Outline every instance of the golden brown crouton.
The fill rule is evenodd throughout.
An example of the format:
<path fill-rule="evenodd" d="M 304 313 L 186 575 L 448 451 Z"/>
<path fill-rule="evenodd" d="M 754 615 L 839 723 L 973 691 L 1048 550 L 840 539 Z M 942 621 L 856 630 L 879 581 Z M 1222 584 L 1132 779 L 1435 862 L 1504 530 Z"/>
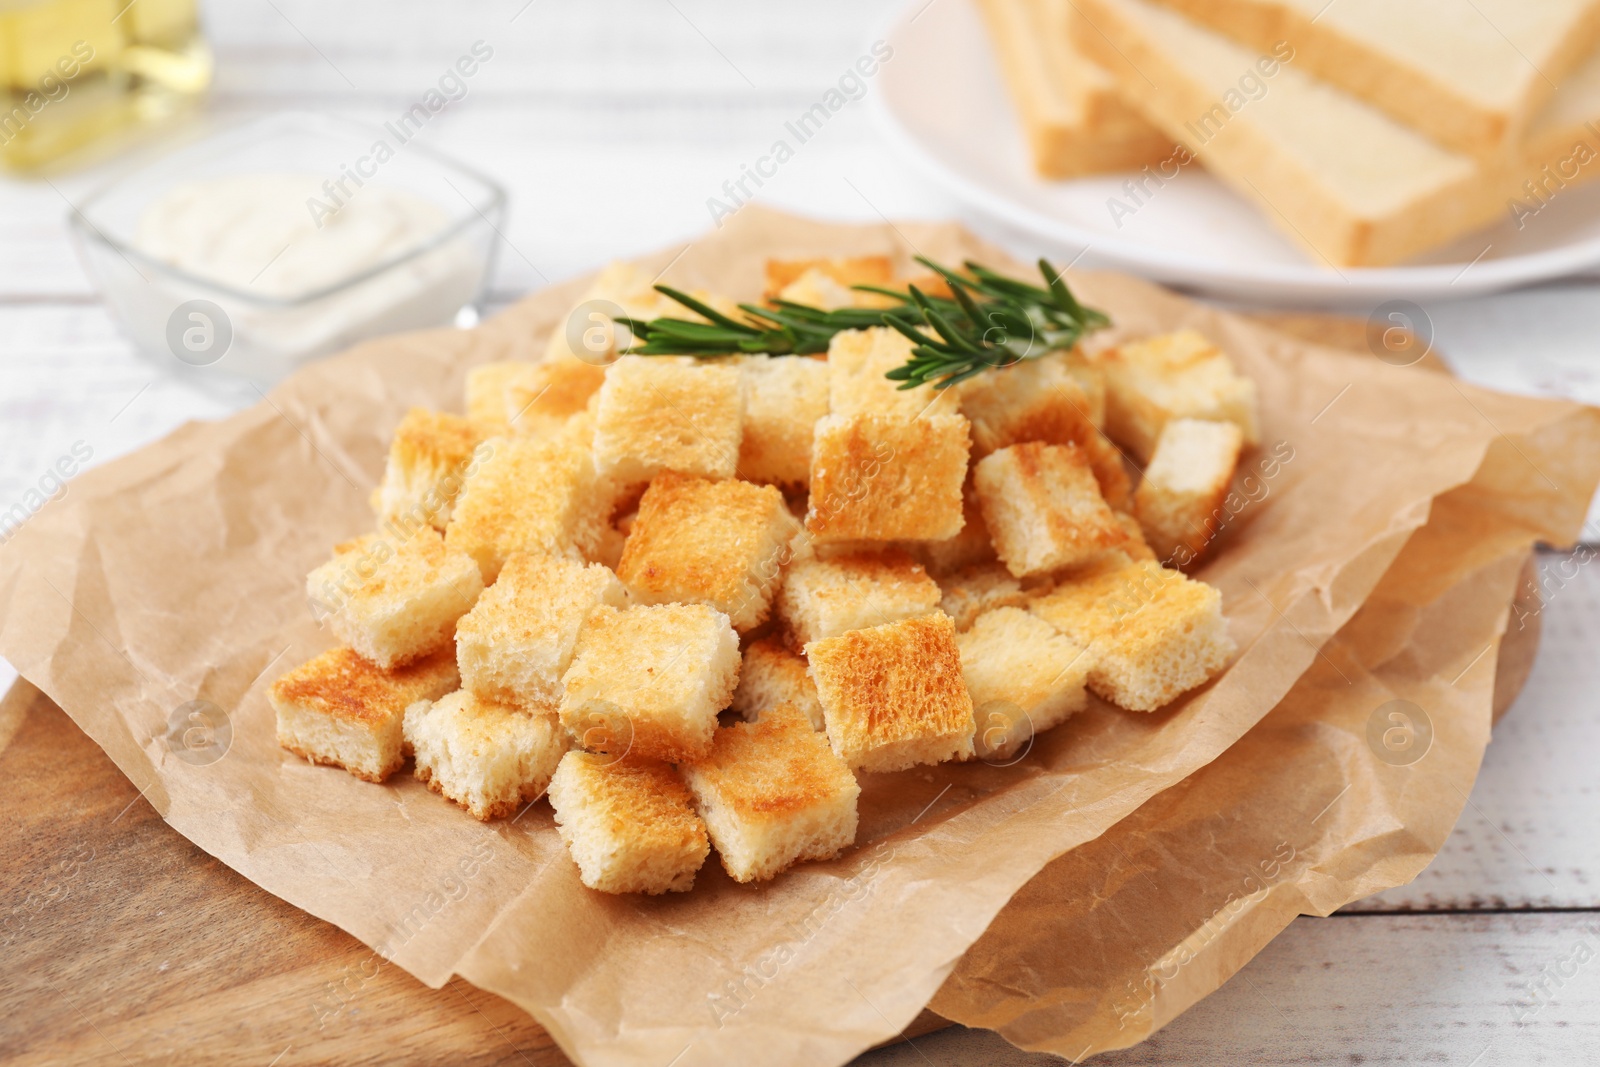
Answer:
<path fill-rule="evenodd" d="M 851 416 L 830 415 L 817 423 L 814 440 L 806 527 L 818 543 L 841 541 L 947 540 L 959 533 L 963 522 L 962 486 L 965 479 L 970 444 L 967 420 L 959 415 L 930 415 L 908 421 L 893 415 L 864 414 Z"/>
<path fill-rule="evenodd" d="M 404 716 L 404 735 L 415 756 L 415 777 L 428 784 L 431 790 L 460 805 L 482 822 L 505 817 L 544 794 L 560 759 L 570 746 L 570 738 L 552 713 L 530 713 L 511 706 L 478 698 L 463 689 L 431 702 L 419 702 L 409 707 Z"/>
<path fill-rule="evenodd" d="M 795 260 L 767 259 L 765 266 L 766 288 L 764 299 L 769 300 L 782 295 L 783 291 L 811 272 L 823 276 L 840 286 L 873 285 L 888 287 L 893 284 L 893 266 L 888 256 L 863 256 L 857 257 L 799 259 Z"/>
<path fill-rule="evenodd" d="M 603 565 L 585 563 L 565 557 L 517 554 L 509 557 L 497 580 L 456 627 L 456 649 L 463 687 L 482 699 L 518 705 L 529 710 L 555 711 L 562 695 L 562 678 L 569 665 L 581 627 L 593 609 L 603 604 L 619 608 L 627 603 L 626 593 L 618 579 Z"/>
<path fill-rule="evenodd" d="M 954 537 L 939 541 L 913 542 L 908 544 L 908 549 L 922 561 L 930 575 L 941 577 L 977 565 L 994 561 L 998 558 L 978 504 L 970 478 L 963 492 L 963 526 Z"/>
<path fill-rule="evenodd" d="M 1102 496 L 1084 453 L 1078 447 L 1030 443 L 1003 448 L 980 461 L 974 468 L 974 483 L 983 514 L 998 554 L 1012 574 L 1020 578 L 1081 564 L 1122 543 L 1126 538 Z"/>
<path fill-rule="evenodd" d="M 737 684 L 740 660 L 738 639 L 726 615 L 704 605 L 671 604 L 617 609 L 601 605 L 591 613 L 581 630 L 573 659 L 564 678 L 564 693 L 560 706 L 561 721 L 585 748 L 678 761 L 700 758 L 709 750 L 719 711 L 727 707 Z"/>
<path fill-rule="evenodd" d="M 474 451 L 480 440 L 479 430 L 466 418 L 412 407 L 396 429 L 389 452 L 384 477 L 374 497 L 379 519 L 410 526 L 426 523 L 443 530 L 450 519 L 454 503 L 475 460 Z"/>
<path fill-rule="evenodd" d="M 1192 418 L 1231 422 L 1239 426 L 1245 445 L 1258 442 L 1255 382 L 1238 374 L 1228 357 L 1197 331 L 1187 329 L 1116 347 L 1100 354 L 1097 361 L 1105 375 L 1107 386 L 1106 432 L 1142 463 L 1148 463 L 1163 427 L 1170 418 Z"/>
<path fill-rule="evenodd" d="M 807 714 L 815 730 L 824 730 L 824 721 L 815 686 L 808 674 L 805 660 L 791 651 L 778 639 L 769 637 L 753 641 L 744 649 L 738 684 L 729 707 L 748 721 L 753 721 L 761 711 L 783 704 L 791 704 Z"/>
<path fill-rule="evenodd" d="M 511 384 L 507 391 L 508 424 L 512 433 L 536 437 L 556 435 L 573 417 L 584 412 L 605 381 L 605 368 L 574 358 L 555 358 L 538 365 L 534 373 L 525 380 Z"/>
<path fill-rule="evenodd" d="M 974 748 L 977 756 L 989 761 L 1017 758 L 1034 736 L 1065 721 L 1088 703 L 1085 682 L 1092 662 L 1086 650 L 1039 618 L 1020 608 L 1008 606 L 982 613 L 968 631 L 957 636 L 964 678 L 973 702 L 975 722 Z"/>
<path fill-rule="evenodd" d="M 638 485 L 667 470 L 713 478 L 734 478 L 742 439 L 743 398 L 738 367 L 712 363 L 693 365 L 654 357 L 624 356 L 607 368 L 596 414 L 593 456 L 598 470 L 621 485 Z"/>
<path fill-rule="evenodd" d="M 969 757 L 973 754 L 974 709 L 963 679 L 953 623 L 947 616 L 938 614 L 852 631 L 807 646 L 808 666 L 824 710 L 827 734 L 835 752 L 850 766 L 871 771 L 887 771 Z"/>
<path fill-rule="evenodd" d="M 939 583 L 942 591 L 941 610 L 951 617 L 958 632 L 967 630 L 980 614 L 1002 607 L 1024 605 L 1027 599 L 1020 582 L 1002 565 L 997 562 L 977 565 L 941 579 Z"/>
<path fill-rule="evenodd" d="M 737 364 L 743 377 L 746 406 L 738 467 L 739 477 L 749 481 L 774 485 L 791 490 L 807 485 L 815 423 L 828 414 L 828 364 L 812 358 L 755 356 L 740 358 Z"/>
<path fill-rule="evenodd" d="M 448 648 L 396 671 L 383 671 L 348 648 L 333 648 L 282 676 L 269 688 L 269 700 L 276 713 L 278 742 L 283 748 L 312 762 L 342 767 L 360 779 L 381 782 L 403 765 L 403 717 L 406 707 L 417 701 L 435 699 L 455 689 L 459 683 L 453 654 Z"/>
<path fill-rule="evenodd" d="M 756 722 L 741 722 L 718 730 L 710 754 L 680 769 L 727 873 L 740 883 L 768 880 L 796 862 L 831 858 L 854 842 L 857 826 L 856 802 L 861 790 L 848 766 L 831 750 L 826 737 L 813 730 L 804 712 L 786 704 L 763 711 Z"/>
<path fill-rule="evenodd" d="M 765 621 L 793 538 L 800 528 L 777 488 L 733 480 L 717 481 L 668 472 L 655 476 L 642 497 L 618 566 L 618 575 L 639 603 L 704 603 L 728 615 L 736 630 L 749 630 Z"/>
<path fill-rule="evenodd" d="M 959 406 L 959 389 L 936 390 L 931 387 L 900 389 L 901 383 L 885 376 L 888 371 L 903 366 L 912 356 L 912 341 L 891 327 L 874 327 L 869 329 L 840 331 L 833 336 L 828 353 L 830 414 L 837 416 L 868 414 L 896 416 L 903 420 L 956 414 Z"/>
<path fill-rule="evenodd" d="M 510 392 L 513 386 L 525 385 L 534 378 L 538 364 L 523 359 L 482 364 L 469 371 L 466 379 L 465 394 L 467 417 L 484 437 L 508 433 L 510 416 L 517 410 L 510 405 Z"/>
<path fill-rule="evenodd" d="M 404 539 L 371 534 L 336 546 L 334 558 L 314 569 L 307 577 L 307 593 L 313 604 L 326 611 L 332 631 L 351 648 L 380 667 L 391 669 L 438 650 L 452 642 L 457 620 L 471 608 L 484 588 L 480 571 L 470 555 L 447 548 L 441 535 L 428 525 Z"/>
<path fill-rule="evenodd" d="M 1135 510 L 1149 545 L 1161 559 L 1184 566 L 1201 556 L 1222 524 L 1219 511 L 1230 485 L 1242 445 L 1242 435 L 1235 424 L 1191 419 L 1172 419 L 1163 427 L 1153 456 L 1135 495 Z"/>
<path fill-rule="evenodd" d="M 853 552 L 798 559 L 785 572 L 776 607 L 791 647 L 797 650 L 814 641 L 834 636 L 847 630 L 864 628 L 925 614 L 937 609 L 941 594 L 938 585 L 903 551 L 891 549 L 879 553 Z"/>
<path fill-rule="evenodd" d="M 1090 575 L 1059 582 L 1051 593 L 1032 601 L 1028 609 L 1089 650 L 1092 663 L 1088 677 L 1089 688 L 1105 699 L 1131 711 L 1153 711 L 1213 677 L 1234 653 L 1217 589 L 1147 560 L 1121 567 L 1096 569 Z"/>
<path fill-rule="evenodd" d="M 603 523 L 611 505 L 603 484 L 597 480 L 587 450 L 563 441 L 500 436 L 485 443 L 488 456 L 469 477 L 446 533 L 446 543 L 471 555 L 478 562 L 486 582 L 493 582 L 508 556 L 519 553 L 577 556 L 587 531 Z"/>
<path fill-rule="evenodd" d="M 581 880 L 588 888 L 609 893 L 659 893 L 688 891 L 710 850 L 704 823 L 694 811 L 692 795 L 669 764 L 631 754 L 622 760 L 574 750 L 564 755 L 549 786 L 549 794 L 559 834 L 579 868 Z"/>

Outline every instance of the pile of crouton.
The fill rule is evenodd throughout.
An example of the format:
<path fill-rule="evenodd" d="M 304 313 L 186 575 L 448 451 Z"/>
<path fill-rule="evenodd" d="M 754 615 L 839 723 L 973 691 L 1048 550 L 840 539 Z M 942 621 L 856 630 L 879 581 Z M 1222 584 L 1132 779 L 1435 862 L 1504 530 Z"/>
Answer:
<path fill-rule="evenodd" d="M 883 375 L 909 358 L 909 341 L 887 327 L 836 334 L 827 356 L 651 357 L 618 354 L 627 333 L 615 325 L 598 350 L 581 350 L 558 328 L 544 360 L 481 365 L 469 375 L 464 416 L 415 408 L 396 428 L 382 482 L 373 495 L 376 531 L 338 546 L 306 583 L 315 613 L 341 644 L 279 678 L 270 690 L 280 745 L 299 756 L 380 783 L 412 761 L 416 778 L 483 821 L 511 816 L 545 795 L 585 886 L 610 893 L 685 891 L 714 845 L 727 874 L 741 883 L 769 879 L 798 861 L 834 858 L 856 840 L 858 775 L 975 758 L 1004 766 L 1096 696 L 1128 711 L 1151 712 L 1214 677 L 1234 654 L 1217 590 L 1182 573 L 1208 550 L 1240 453 L 1258 442 L 1255 387 L 1200 333 L 1187 331 L 991 369 L 948 390 L 900 389 Z M 878 300 L 849 286 L 892 281 L 887 259 L 769 263 L 769 294 L 829 308 Z M 624 265 L 604 271 L 591 294 L 636 318 L 686 314 L 650 288 L 650 277 Z"/>

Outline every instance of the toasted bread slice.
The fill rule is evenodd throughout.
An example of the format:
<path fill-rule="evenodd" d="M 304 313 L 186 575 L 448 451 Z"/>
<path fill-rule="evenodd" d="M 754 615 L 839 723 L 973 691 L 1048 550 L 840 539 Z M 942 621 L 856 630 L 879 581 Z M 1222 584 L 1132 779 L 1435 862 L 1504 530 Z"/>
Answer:
<path fill-rule="evenodd" d="M 970 757 L 973 752 L 973 705 L 964 683 L 953 623 L 947 616 L 936 614 L 853 631 L 813 643 L 806 650 L 810 672 L 823 707 L 827 734 L 835 752 L 851 767 L 871 771 L 888 771 Z"/>
<path fill-rule="evenodd" d="M 808 644 L 853 629 L 869 627 L 929 613 L 938 607 L 941 594 L 938 585 L 904 551 L 889 549 L 879 553 L 847 552 L 834 555 L 799 559 L 786 570 L 778 596 L 778 614 L 791 647 L 798 650 Z"/>
<path fill-rule="evenodd" d="M 738 367 L 711 363 L 702 366 L 651 357 L 622 356 L 606 370 L 606 380 L 599 392 L 594 441 L 594 461 L 600 473 L 622 485 L 640 485 L 666 470 L 712 478 L 734 478 L 742 442 L 743 396 Z"/>
<path fill-rule="evenodd" d="M 422 527 L 405 540 L 372 534 L 336 546 L 334 558 L 314 569 L 307 577 L 307 597 L 324 609 L 333 632 L 351 648 L 383 669 L 392 669 L 450 645 L 458 619 L 471 608 L 484 588 L 481 573 L 470 555 L 447 548 L 441 535 L 431 527 Z"/>
<path fill-rule="evenodd" d="M 702 758 L 709 749 L 719 712 L 728 706 L 737 684 L 740 663 L 739 640 L 726 615 L 704 605 L 633 606 L 623 610 L 601 605 L 590 614 L 580 633 L 573 659 L 564 678 L 564 694 L 559 708 L 562 721 L 584 747 L 619 755 L 626 753 L 675 761 Z"/>
<path fill-rule="evenodd" d="M 589 888 L 611 894 L 688 892 L 710 849 L 705 825 L 695 811 L 692 795 L 669 764 L 632 754 L 623 759 L 573 750 L 562 757 L 548 789 L 559 834 L 579 868 L 581 880 Z"/>
<path fill-rule="evenodd" d="M 1135 495 L 1136 512 L 1147 542 L 1159 558 L 1182 568 L 1202 555 L 1227 518 L 1220 510 L 1232 479 L 1242 445 L 1242 436 L 1236 424 L 1190 419 L 1172 419 L 1164 425 L 1153 456 Z"/>
<path fill-rule="evenodd" d="M 776 485 L 789 491 L 808 485 L 813 435 L 816 422 L 828 414 L 829 369 L 826 362 L 814 359 L 757 355 L 738 360 L 745 396 L 745 414 L 738 466 L 739 476 L 747 481 Z"/>
<path fill-rule="evenodd" d="M 1092 662 L 1087 650 L 1038 617 L 1018 607 L 1005 606 L 980 614 L 968 631 L 957 636 L 964 679 L 973 702 L 975 721 L 974 747 L 976 756 L 989 761 L 1013 759 L 1026 751 L 1032 737 L 1067 720 L 1087 704 L 1086 681 Z"/>
<path fill-rule="evenodd" d="M 1024 578 L 1082 564 L 1123 542 L 1125 535 L 1101 494 L 1084 451 L 1074 446 L 1031 443 L 1006 447 L 984 458 L 974 468 L 974 486 L 999 557 L 1015 577 Z"/>
<path fill-rule="evenodd" d="M 565 557 L 517 554 L 509 558 L 494 585 L 481 597 L 473 610 L 460 620 L 456 633 L 456 651 L 463 687 L 482 700 L 516 705 L 526 710 L 556 711 L 563 692 L 562 679 L 570 663 L 583 622 L 598 605 L 625 606 L 628 600 L 625 588 L 603 564 L 587 564 Z"/>
<path fill-rule="evenodd" d="M 392 672 L 381 669 L 348 648 L 333 648 L 283 675 L 269 689 L 269 700 L 276 713 L 278 742 L 283 748 L 314 763 L 337 766 L 364 780 L 380 783 L 404 764 L 403 717 L 407 706 L 418 701 L 433 700 L 455 689 L 459 682 L 453 654 L 447 649 Z"/>
<path fill-rule="evenodd" d="M 1120 567 L 1097 569 L 1087 576 L 1059 582 L 1050 593 L 1031 601 L 1028 609 L 1088 650 L 1092 661 L 1088 677 L 1089 688 L 1101 697 L 1130 711 L 1154 711 L 1215 676 L 1236 651 L 1222 614 L 1220 593 L 1210 586 L 1146 560 Z"/>
<path fill-rule="evenodd" d="M 730 707 L 748 721 L 753 721 L 762 711 L 783 704 L 792 705 L 806 714 L 815 730 L 824 730 L 823 714 L 814 684 L 808 675 L 806 660 L 790 651 L 779 639 L 768 637 L 751 642 L 743 651 L 739 680 Z"/>
<path fill-rule="evenodd" d="M 474 453 L 481 440 L 480 430 L 464 417 L 412 407 L 394 432 L 383 477 L 374 499 L 379 519 L 408 529 L 425 523 L 443 531 L 451 517 L 453 505 L 471 468 L 477 461 Z"/>
<path fill-rule="evenodd" d="M 556 767 L 570 744 L 570 737 L 552 713 L 529 713 L 516 707 L 482 699 L 460 689 L 433 702 L 419 702 L 409 707 L 404 716 L 404 736 L 415 757 L 415 777 L 429 785 L 430 789 L 461 806 L 482 822 L 512 815 L 544 794 Z"/>
<path fill-rule="evenodd" d="M 818 543 L 845 541 L 944 541 L 958 534 L 964 521 L 962 491 L 970 448 L 969 423 L 960 415 L 927 415 L 907 421 L 897 415 L 861 414 L 850 416 L 831 415 L 817 422 L 813 445 L 807 530 Z"/>
<path fill-rule="evenodd" d="M 764 711 L 755 722 L 740 722 L 718 730 L 710 754 L 680 769 L 727 874 L 740 883 L 768 880 L 799 861 L 830 859 L 854 842 L 857 826 L 856 802 L 861 790 L 848 766 L 830 748 L 827 738 L 813 730 L 805 713 L 785 703 Z"/>
<path fill-rule="evenodd" d="M 789 552 L 789 543 L 801 529 L 777 488 L 733 480 L 716 481 L 666 472 L 655 477 L 642 497 L 618 566 L 618 575 L 639 603 L 704 603 L 727 615 L 737 631 L 746 631 L 765 622 Z"/>
<path fill-rule="evenodd" d="M 1259 442 L 1256 383 L 1237 372 L 1228 356 L 1196 330 L 1187 329 L 1124 344 L 1101 353 L 1097 358 L 1107 380 L 1107 433 L 1142 463 L 1149 463 L 1165 423 L 1176 417 L 1231 422 L 1239 427 L 1244 446 Z"/>

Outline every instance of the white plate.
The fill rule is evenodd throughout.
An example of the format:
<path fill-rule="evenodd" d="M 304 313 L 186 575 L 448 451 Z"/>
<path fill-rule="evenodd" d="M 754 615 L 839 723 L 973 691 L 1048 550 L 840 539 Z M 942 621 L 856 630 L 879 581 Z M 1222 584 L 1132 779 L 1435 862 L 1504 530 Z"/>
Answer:
<path fill-rule="evenodd" d="M 881 129 L 909 162 L 971 210 L 974 220 L 1008 244 L 1050 252 L 1078 265 L 1119 269 L 1183 288 L 1246 301 L 1368 307 L 1387 299 L 1460 299 L 1600 267 L 1600 184 L 1563 191 L 1519 231 L 1509 218 L 1400 267 L 1334 269 L 1312 262 L 1253 206 L 1198 167 L 1190 166 L 1117 224 L 1107 205 L 1111 197 L 1128 198 L 1123 186 L 1130 174 L 1050 182 L 1035 176 L 985 28 L 971 0 L 912 0 L 885 36 L 894 50 L 870 96 Z"/>

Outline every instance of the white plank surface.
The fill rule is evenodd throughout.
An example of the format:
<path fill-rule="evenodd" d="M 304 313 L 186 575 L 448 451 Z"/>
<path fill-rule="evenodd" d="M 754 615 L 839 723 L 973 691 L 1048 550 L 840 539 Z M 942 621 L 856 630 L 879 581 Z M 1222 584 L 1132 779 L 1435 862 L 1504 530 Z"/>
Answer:
<path fill-rule="evenodd" d="M 204 6 L 220 69 L 207 120 L 226 126 L 282 108 L 317 109 L 378 123 L 404 109 L 477 39 L 496 49 L 464 98 L 427 126 L 423 141 L 488 171 L 512 190 L 511 216 L 492 289 L 495 303 L 626 255 L 691 238 L 711 224 L 705 201 L 827 88 L 876 35 L 896 5 L 888 0 L 741 4 L 708 0 L 494 0 L 452 4 L 241 0 Z M 1524 696 L 1498 729 L 1467 812 L 1436 862 L 1413 884 L 1364 900 L 1333 920 L 1299 920 L 1238 978 L 1141 1048 L 1099 1062 L 1135 1064 L 1302 1062 L 1580 1063 L 1600 1045 L 1600 963 L 1589 963 L 1532 1019 L 1517 1025 L 1513 1008 L 1523 986 L 1587 935 L 1600 951 L 1596 911 L 1516 911 L 1600 908 L 1600 795 L 1592 768 L 1600 745 L 1599 580 L 1589 567 L 1549 600 L 1542 653 Z M 19 499 L 74 442 L 86 442 L 98 463 L 156 438 L 187 419 L 217 417 L 241 405 L 241 397 L 203 393 L 133 356 L 98 303 L 65 238 L 68 205 L 128 165 L 126 157 L 44 183 L 0 178 L 0 510 Z M 1600 400 L 1600 286 L 1569 284 L 1428 309 L 1437 346 L 1465 377 L 1512 391 Z M 762 203 L 834 218 L 951 217 L 957 209 L 888 154 L 858 103 L 840 114 L 760 191 Z M 953 1030 L 865 1057 L 864 1064 L 1044 1063 L 1040 1057 L 1010 1056 L 994 1036 Z"/>

